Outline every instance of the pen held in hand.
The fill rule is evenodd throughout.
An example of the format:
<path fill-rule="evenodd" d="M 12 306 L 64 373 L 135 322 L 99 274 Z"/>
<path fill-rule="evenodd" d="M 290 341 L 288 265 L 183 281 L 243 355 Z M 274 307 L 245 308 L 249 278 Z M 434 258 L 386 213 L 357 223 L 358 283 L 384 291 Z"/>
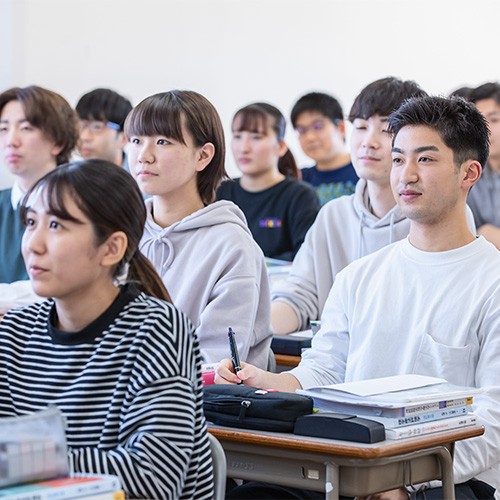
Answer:
<path fill-rule="evenodd" d="M 228 329 L 228 338 L 231 358 L 235 374 L 241 370 L 241 365 L 235 338 L 235 333 L 230 326 Z M 243 380 L 238 383 L 243 384 Z"/>

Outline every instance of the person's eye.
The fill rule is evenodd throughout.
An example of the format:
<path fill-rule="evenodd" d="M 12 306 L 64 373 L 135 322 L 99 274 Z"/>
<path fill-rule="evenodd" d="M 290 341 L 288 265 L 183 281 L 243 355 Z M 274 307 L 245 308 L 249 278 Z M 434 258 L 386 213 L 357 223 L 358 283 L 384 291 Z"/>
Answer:
<path fill-rule="evenodd" d="M 392 132 L 388 129 L 384 129 L 383 128 L 382 133 L 385 134 L 392 136 Z"/>
<path fill-rule="evenodd" d="M 323 121 L 317 121 L 312 123 L 311 127 L 314 131 L 318 131 L 324 128 L 325 122 Z"/>
<path fill-rule="evenodd" d="M 106 127 L 104 123 L 98 122 L 94 122 L 89 125 L 89 130 L 92 132 L 102 132 L 105 128 Z"/>
<path fill-rule="evenodd" d="M 28 216 L 25 220 L 25 224 L 27 227 L 31 227 L 35 226 L 35 220 L 33 218 L 29 217 Z"/>
<path fill-rule="evenodd" d="M 7 132 L 7 127 L 4 126 L 0 126 L 0 133 L 4 133 Z"/>
<path fill-rule="evenodd" d="M 23 125 L 21 128 L 22 131 L 29 131 L 33 130 L 33 127 L 30 125 Z"/>
<path fill-rule="evenodd" d="M 359 130 L 365 130 L 368 128 L 364 125 L 358 125 L 354 127 L 356 128 L 354 129 Z"/>
<path fill-rule="evenodd" d="M 432 159 L 428 157 L 422 157 L 418 160 L 423 163 L 427 163 L 432 161 Z"/>
<path fill-rule="evenodd" d="M 396 157 L 395 156 L 392 160 L 393 165 L 399 165 L 403 162 L 401 158 Z"/>
<path fill-rule="evenodd" d="M 132 137 L 130 140 L 130 143 L 133 144 L 140 144 L 140 139 L 136 137 Z"/>
<path fill-rule="evenodd" d="M 237 133 L 233 133 L 233 139 L 239 139 L 241 138 L 241 134 Z"/>
<path fill-rule="evenodd" d="M 253 134 L 251 137 L 251 139 L 256 140 L 261 140 L 263 137 L 263 135 L 259 134 Z"/>
<path fill-rule="evenodd" d="M 62 227 L 62 226 L 59 221 L 53 220 L 51 222 L 50 220 L 49 227 L 52 229 L 58 229 Z"/>
<path fill-rule="evenodd" d="M 157 144 L 160 145 L 168 145 L 172 143 L 166 139 L 158 139 Z"/>
<path fill-rule="evenodd" d="M 303 135 L 305 134 L 307 130 L 306 127 L 298 126 L 297 125 L 296 130 L 299 135 Z"/>

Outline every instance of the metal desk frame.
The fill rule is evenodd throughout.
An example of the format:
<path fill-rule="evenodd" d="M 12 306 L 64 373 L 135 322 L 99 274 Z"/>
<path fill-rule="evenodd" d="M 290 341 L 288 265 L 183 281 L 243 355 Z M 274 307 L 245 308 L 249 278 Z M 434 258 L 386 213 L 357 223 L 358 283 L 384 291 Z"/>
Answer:
<path fill-rule="evenodd" d="M 348 496 L 366 496 L 377 492 L 439 479 L 443 481 L 443 496 L 448 500 L 454 500 L 453 454 L 455 441 L 478 436 L 485 432 L 481 425 L 450 431 L 441 432 L 417 438 L 368 444 L 316 438 L 280 433 L 271 433 L 216 426 L 209 424 L 209 432 L 221 442 L 227 458 L 227 477 L 265 482 L 325 492 L 327 500 L 338 500 L 340 494 Z"/>

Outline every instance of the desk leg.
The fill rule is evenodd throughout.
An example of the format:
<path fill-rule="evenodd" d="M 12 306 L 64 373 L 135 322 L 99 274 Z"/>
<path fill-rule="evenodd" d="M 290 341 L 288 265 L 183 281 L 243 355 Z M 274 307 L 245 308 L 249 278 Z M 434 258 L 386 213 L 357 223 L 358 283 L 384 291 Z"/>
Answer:
<path fill-rule="evenodd" d="M 330 462 L 326 462 L 325 465 L 326 470 L 326 474 L 325 493 L 326 491 L 325 500 L 339 500 L 339 489 L 340 483 L 339 466 L 334 463 Z"/>
<path fill-rule="evenodd" d="M 449 450 L 443 447 L 435 450 L 441 465 L 442 477 L 442 482 L 443 498 L 450 500 L 455 500 L 454 480 L 453 469 L 453 461 Z"/>

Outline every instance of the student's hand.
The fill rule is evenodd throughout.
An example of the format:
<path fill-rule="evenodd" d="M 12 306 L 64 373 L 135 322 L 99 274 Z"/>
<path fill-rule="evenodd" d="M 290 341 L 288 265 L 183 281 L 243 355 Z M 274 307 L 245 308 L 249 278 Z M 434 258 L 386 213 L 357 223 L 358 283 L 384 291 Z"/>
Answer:
<path fill-rule="evenodd" d="M 400 489 L 391 490 L 367 496 L 368 497 L 356 497 L 355 500 L 408 500 L 409 494 L 407 490 L 403 488 L 398 488 Z"/>
<path fill-rule="evenodd" d="M 241 364 L 242 369 L 235 375 L 232 360 L 226 358 L 221 361 L 216 371 L 215 380 L 214 378 L 216 384 L 239 384 L 242 380 L 246 386 L 247 385 L 261 388 L 264 377 L 265 371 L 258 368 L 253 365 L 243 362 Z"/>

